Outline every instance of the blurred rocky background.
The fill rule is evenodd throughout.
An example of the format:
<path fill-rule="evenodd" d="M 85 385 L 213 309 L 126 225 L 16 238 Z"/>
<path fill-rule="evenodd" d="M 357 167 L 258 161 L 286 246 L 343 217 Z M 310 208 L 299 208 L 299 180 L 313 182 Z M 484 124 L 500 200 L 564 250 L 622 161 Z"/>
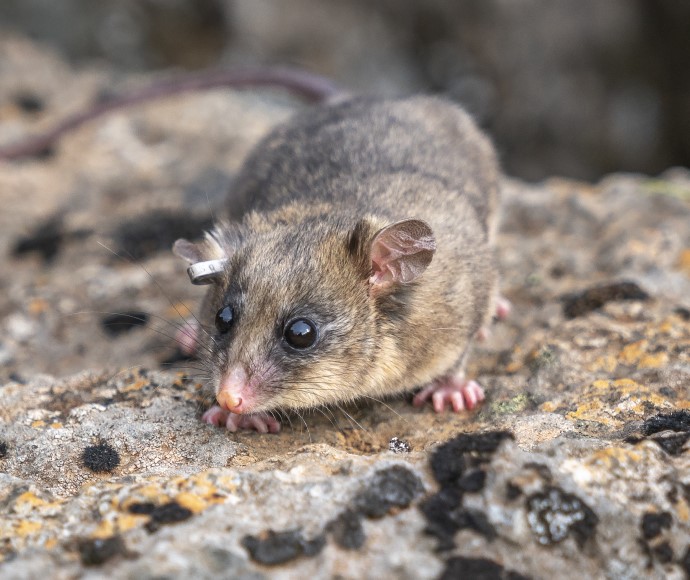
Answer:
<path fill-rule="evenodd" d="M 673 165 L 690 166 L 690 3 L 684 0 L 555 0 L 551 2 L 530 0 L 343 0 L 339 2 L 316 0 L 66 0 L 3 0 L 0 4 L 0 30 L 18 31 L 57 48 L 70 62 L 82 66 L 102 61 L 125 72 L 170 68 L 195 69 L 207 67 L 292 63 L 326 75 L 361 92 L 381 93 L 442 92 L 463 103 L 494 136 L 509 174 L 534 181 L 555 174 L 591 180 L 615 170 L 656 174 Z"/>

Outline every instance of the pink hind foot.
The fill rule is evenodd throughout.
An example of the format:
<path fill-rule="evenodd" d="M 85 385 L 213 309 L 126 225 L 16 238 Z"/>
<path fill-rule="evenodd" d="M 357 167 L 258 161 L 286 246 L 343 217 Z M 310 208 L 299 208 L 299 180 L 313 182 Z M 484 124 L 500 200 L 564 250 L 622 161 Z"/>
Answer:
<path fill-rule="evenodd" d="M 260 433 L 278 433 L 281 428 L 280 422 L 266 413 L 259 413 L 242 415 L 229 412 L 220 408 L 219 406 L 215 405 L 202 414 L 202 421 L 220 427 L 225 427 L 232 432 L 236 432 L 241 429 L 254 430 Z"/>
<path fill-rule="evenodd" d="M 510 301 L 500 295 L 496 301 L 494 316 L 495 320 L 504 321 L 509 317 L 512 310 L 512 305 Z M 487 326 L 483 326 L 476 333 L 475 337 L 479 342 L 483 342 L 491 337 L 491 329 Z"/>
<path fill-rule="evenodd" d="M 495 318 L 501 321 L 506 320 L 510 316 L 512 309 L 512 305 L 510 301 L 502 296 L 499 296 L 496 301 L 495 310 Z"/>
<path fill-rule="evenodd" d="M 422 406 L 427 400 L 431 399 L 435 412 L 440 413 L 445 410 L 446 404 L 450 404 L 454 412 L 458 412 L 475 408 L 485 397 L 484 391 L 480 385 L 474 381 L 469 381 L 463 378 L 455 376 L 441 378 L 436 380 L 416 394 L 413 400 L 413 406 Z"/>

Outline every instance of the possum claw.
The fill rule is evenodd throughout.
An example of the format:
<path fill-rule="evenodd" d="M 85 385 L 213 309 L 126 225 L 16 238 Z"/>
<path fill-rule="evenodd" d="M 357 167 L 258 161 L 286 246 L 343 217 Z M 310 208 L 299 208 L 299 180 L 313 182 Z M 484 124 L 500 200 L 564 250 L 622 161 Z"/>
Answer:
<path fill-rule="evenodd" d="M 416 394 L 413 400 L 414 406 L 422 406 L 427 400 L 431 399 L 434 409 L 438 414 L 445 410 L 446 404 L 450 404 L 454 412 L 458 412 L 475 408 L 485 397 L 482 387 L 474 381 L 469 381 L 463 378 L 457 377 L 444 377 L 435 381 Z"/>
<path fill-rule="evenodd" d="M 202 421 L 220 427 L 225 426 L 230 432 L 236 432 L 239 430 L 255 430 L 260 433 L 278 433 L 281 428 L 280 422 L 270 415 L 266 413 L 259 413 L 243 415 L 232 413 L 222 409 L 215 404 L 202 415 Z"/>

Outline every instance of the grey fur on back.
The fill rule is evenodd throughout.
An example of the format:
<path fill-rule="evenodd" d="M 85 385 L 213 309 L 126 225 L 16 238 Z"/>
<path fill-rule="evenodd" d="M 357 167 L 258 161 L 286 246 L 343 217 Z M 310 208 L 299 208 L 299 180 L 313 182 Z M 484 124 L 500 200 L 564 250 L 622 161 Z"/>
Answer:
<path fill-rule="evenodd" d="M 444 190 L 462 196 L 468 200 L 478 219 L 486 230 L 498 202 L 496 159 L 491 146 L 466 113 L 452 103 L 431 97 L 415 97 L 397 100 L 354 99 L 338 104 L 311 108 L 297 115 L 288 123 L 278 128 L 263 140 L 247 160 L 233 187 L 229 209 L 230 218 L 239 220 L 247 210 L 268 211 L 293 201 L 326 202 L 349 207 L 361 214 L 375 214 L 401 220 L 411 214 L 429 221 L 433 227 L 439 215 L 453 209 L 453 199 L 434 199 L 413 188 L 386 188 L 384 182 L 404 182 L 405 178 L 415 178 L 437 183 Z"/>

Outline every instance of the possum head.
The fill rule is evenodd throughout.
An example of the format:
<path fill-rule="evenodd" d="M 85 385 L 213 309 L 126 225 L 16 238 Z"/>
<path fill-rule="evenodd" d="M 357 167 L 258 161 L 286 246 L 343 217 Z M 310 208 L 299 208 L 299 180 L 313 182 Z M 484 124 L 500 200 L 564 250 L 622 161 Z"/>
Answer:
<path fill-rule="evenodd" d="M 193 265 L 216 262 L 204 281 L 213 283 L 203 309 L 205 322 L 214 321 L 206 329 L 206 338 L 199 347 L 199 354 L 208 364 L 218 404 L 225 410 L 241 414 L 275 409 L 304 408 L 338 403 L 381 393 L 379 350 L 381 334 L 390 323 L 391 305 L 412 289 L 433 258 L 435 242 L 431 228 L 422 220 L 410 219 L 383 226 L 379 219 L 368 218 L 357 221 L 306 219 L 297 224 L 274 224 L 256 231 L 237 225 L 220 225 L 198 245 L 179 239 L 174 246 L 175 253 Z"/>

